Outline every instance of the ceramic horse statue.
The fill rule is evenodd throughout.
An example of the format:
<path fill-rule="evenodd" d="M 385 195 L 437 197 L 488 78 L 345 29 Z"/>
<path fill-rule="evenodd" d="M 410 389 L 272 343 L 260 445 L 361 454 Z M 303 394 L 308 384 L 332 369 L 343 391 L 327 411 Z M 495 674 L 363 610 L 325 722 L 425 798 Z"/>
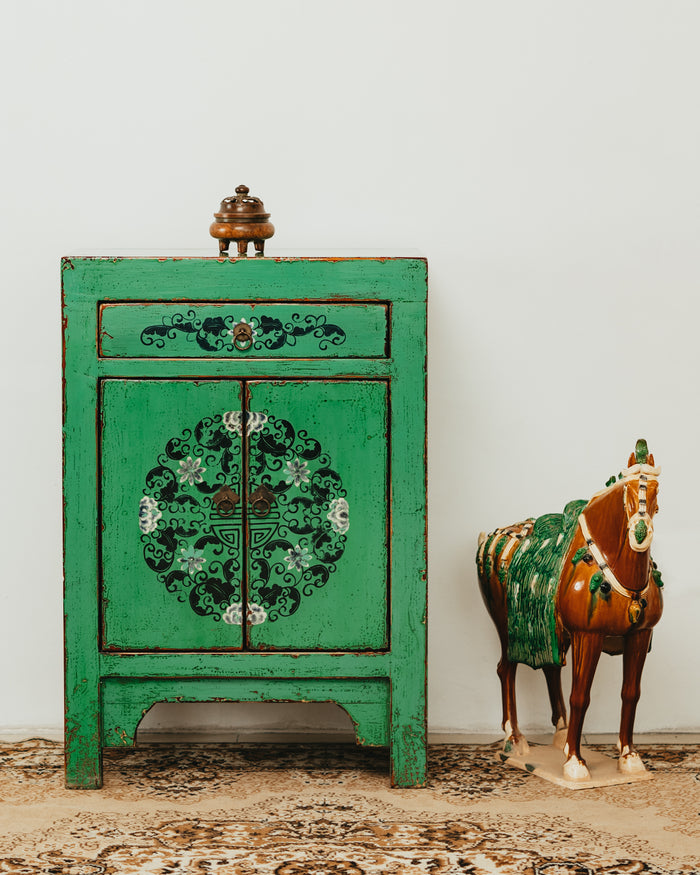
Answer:
<path fill-rule="evenodd" d="M 550 514 L 511 525 L 480 536 L 477 557 L 479 585 L 487 608 L 497 628 L 502 650 L 498 670 L 502 688 L 504 751 L 525 754 L 528 746 L 518 727 L 515 696 L 515 675 L 518 662 L 544 669 L 556 732 L 555 745 L 564 743 L 564 778 L 575 782 L 591 778 L 581 754 L 582 725 L 589 702 L 593 677 L 602 651 L 623 654 L 623 678 L 618 770 L 627 774 L 646 770 L 633 745 L 633 725 L 640 692 L 640 678 L 654 627 L 662 614 L 662 579 L 650 555 L 657 498 L 659 472 L 644 440 L 639 440 L 626 468 L 588 501 L 571 501 L 561 514 Z M 572 688 L 568 723 L 561 685 L 561 669 L 570 646 L 572 653 Z"/>

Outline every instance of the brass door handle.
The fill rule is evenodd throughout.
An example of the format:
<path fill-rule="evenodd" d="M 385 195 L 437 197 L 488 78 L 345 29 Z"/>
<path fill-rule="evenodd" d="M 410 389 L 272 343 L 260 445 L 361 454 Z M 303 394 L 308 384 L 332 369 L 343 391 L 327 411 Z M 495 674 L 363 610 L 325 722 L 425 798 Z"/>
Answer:
<path fill-rule="evenodd" d="M 275 495 L 269 488 L 261 483 L 251 494 L 249 500 L 252 512 L 258 516 L 265 517 L 270 511 L 272 506 L 275 502 Z"/>
<path fill-rule="evenodd" d="M 240 498 L 228 485 L 224 485 L 212 498 L 214 506 L 219 515 L 225 517 L 232 516 L 235 511 L 236 506 Z"/>

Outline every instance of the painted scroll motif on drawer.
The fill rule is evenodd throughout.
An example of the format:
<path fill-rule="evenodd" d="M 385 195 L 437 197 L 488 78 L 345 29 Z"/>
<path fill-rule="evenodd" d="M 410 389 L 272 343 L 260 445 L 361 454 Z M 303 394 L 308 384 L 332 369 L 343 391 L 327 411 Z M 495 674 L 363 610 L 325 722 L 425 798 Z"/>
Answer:
<path fill-rule="evenodd" d="M 204 358 L 215 357 L 232 358 L 247 357 L 270 358 L 375 358 L 388 356 L 388 306 L 380 303 L 320 304 L 309 303 L 259 304 L 228 302 L 154 303 L 104 303 L 100 305 L 99 354 L 107 358 Z"/>

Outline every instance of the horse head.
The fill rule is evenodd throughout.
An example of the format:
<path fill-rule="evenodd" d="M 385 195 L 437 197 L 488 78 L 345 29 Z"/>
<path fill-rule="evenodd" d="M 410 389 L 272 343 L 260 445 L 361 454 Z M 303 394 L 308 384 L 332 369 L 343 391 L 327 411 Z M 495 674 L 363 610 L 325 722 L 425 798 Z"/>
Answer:
<path fill-rule="evenodd" d="M 581 514 L 581 526 L 593 554 L 614 588 L 616 579 L 620 581 L 623 589 L 639 591 L 647 585 L 651 566 L 649 551 L 654 532 L 653 518 L 658 509 L 657 500 L 659 468 L 655 466 L 653 456 L 648 451 L 646 441 L 639 440 L 628 461 L 628 466 L 616 477 L 611 477 L 605 488 L 593 496 Z"/>
<path fill-rule="evenodd" d="M 622 473 L 624 485 L 624 501 L 627 519 L 628 539 L 629 546 L 636 552 L 645 552 L 649 547 L 653 537 L 653 518 L 658 509 L 657 497 L 660 468 L 655 466 L 653 455 L 648 452 L 646 441 L 638 439 L 634 453 L 630 455 L 627 469 Z"/>

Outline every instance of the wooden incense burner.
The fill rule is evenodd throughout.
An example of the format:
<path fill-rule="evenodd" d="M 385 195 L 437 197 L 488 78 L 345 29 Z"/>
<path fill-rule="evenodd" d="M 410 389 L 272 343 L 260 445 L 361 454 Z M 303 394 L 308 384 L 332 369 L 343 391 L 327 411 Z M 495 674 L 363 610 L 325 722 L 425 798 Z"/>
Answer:
<path fill-rule="evenodd" d="M 262 200 L 249 194 L 249 187 L 240 184 L 235 190 L 235 196 L 225 198 L 221 203 L 219 212 L 214 213 L 215 220 L 210 226 L 210 234 L 219 241 L 219 256 L 227 256 L 230 244 L 235 242 L 237 246 L 237 256 L 243 258 L 247 257 L 248 244 L 253 242 L 256 256 L 264 256 L 264 241 L 274 236 L 274 226 L 269 220 L 271 214 L 266 212 Z"/>

